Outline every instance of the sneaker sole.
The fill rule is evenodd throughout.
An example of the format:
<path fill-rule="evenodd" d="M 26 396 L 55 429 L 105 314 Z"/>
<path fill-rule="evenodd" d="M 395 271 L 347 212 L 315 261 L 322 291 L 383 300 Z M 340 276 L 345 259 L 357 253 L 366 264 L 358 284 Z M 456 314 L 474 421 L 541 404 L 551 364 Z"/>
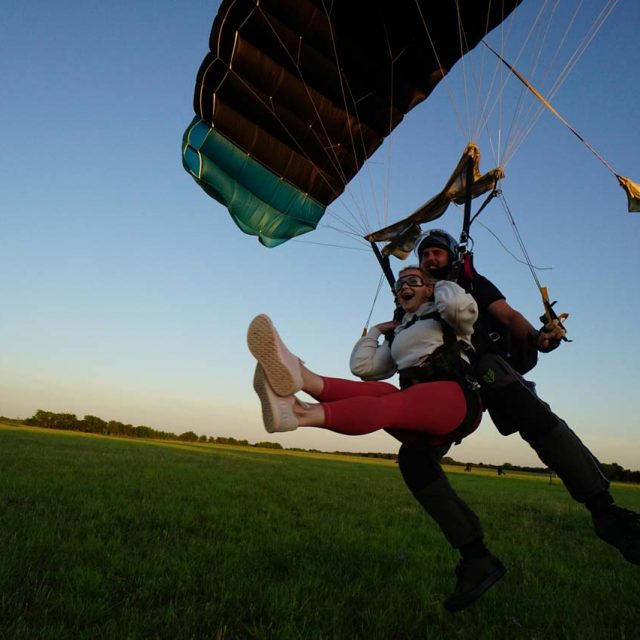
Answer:
<path fill-rule="evenodd" d="M 275 329 L 269 318 L 262 314 L 253 319 L 249 327 L 247 335 L 247 341 L 250 352 L 258 361 L 262 367 L 271 387 L 277 395 L 282 396 L 294 395 L 301 388 L 289 369 L 281 359 L 278 353 L 278 337 Z"/>
<path fill-rule="evenodd" d="M 266 431 L 270 433 L 274 433 L 275 420 L 267 390 L 267 381 L 261 366 L 257 366 L 254 374 L 253 387 L 260 400 L 261 404 L 263 423 Z"/>
<path fill-rule="evenodd" d="M 454 600 L 444 600 L 443 605 L 447 611 L 453 613 L 458 612 L 466 608 L 472 604 L 500 579 L 506 574 L 506 568 L 501 564 L 493 573 L 489 574 L 485 580 L 472 590 Z"/>

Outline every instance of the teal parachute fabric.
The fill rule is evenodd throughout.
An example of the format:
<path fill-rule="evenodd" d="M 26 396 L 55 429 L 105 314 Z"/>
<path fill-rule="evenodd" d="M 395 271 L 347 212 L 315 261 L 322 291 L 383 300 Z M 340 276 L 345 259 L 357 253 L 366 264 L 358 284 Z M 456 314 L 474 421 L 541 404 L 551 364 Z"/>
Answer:
<path fill-rule="evenodd" d="M 210 48 L 198 71 L 194 96 L 195 118 L 183 136 L 183 166 L 208 194 L 226 206 L 237 225 L 271 247 L 315 228 L 328 205 L 343 193 L 347 185 L 406 114 L 429 95 L 451 67 L 519 4 L 519 0 L 461 0 L 441 2 L 418 0 L 223 0 L 213 23 L 209 44 Z"/>
<path fill-rule="evenodd" d="M 183 164 L 206 193 L 227 207 L 233 219 L 241 230 L 248 234 L 257 235 L 261 243 L 268 247 L 274 247 L 296 236 L 314 229 L 325 211 L 324 207 L 282 179 L 234 145 L 197 116 L 183 135 Z"/>

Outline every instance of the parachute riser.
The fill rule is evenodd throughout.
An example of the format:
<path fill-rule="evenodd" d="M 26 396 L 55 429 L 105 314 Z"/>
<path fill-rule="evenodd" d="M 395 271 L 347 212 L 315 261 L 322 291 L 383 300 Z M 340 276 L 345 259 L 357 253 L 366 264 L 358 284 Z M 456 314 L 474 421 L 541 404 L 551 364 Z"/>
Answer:
<path fill-rule="evenodd" d="M 495 191 L 491 192 L 476 215 L 472 218 L 471 213 L 471 209 L 473 197 L 474 165 L 473 161 L 470 156 L 466 161 L 465 174 L 465 196 L 463 222 L 463 226 L 460 235 L 458 245 L 458 250 L 455 262 L 452 264 L 450 276 L 452 280 L 457 281 L 464 264 L 465 258 L 470 252 L 468 245 L 470 239 L 469 232 L 471 223 L 488 203 Z"/>
<path fill-rule="evenodd" d="M 473 192 L 472 190 L 474 178 L 474 172 L 473 174 L 474 165 L 471 158 L 467 158 L 465 176 L 465 199 L 464 208 L 463 227 L 460 235 L 459 246 L 459 255 L 461 255 L 467 251 L 467 245 L 469 238 L 469 231 L 471 223 L 471 208 L 473 196 Z"/>
<path fill-rule="evenodd" d="M 392 295 L 393 295 L 395 299 L 395 277 L 390 266 L 389 256 L 383 256 L 376 243 L 372 241 L 370 243 L 375 256 L 379 263 L 385 277 L 390 287 Z"/>

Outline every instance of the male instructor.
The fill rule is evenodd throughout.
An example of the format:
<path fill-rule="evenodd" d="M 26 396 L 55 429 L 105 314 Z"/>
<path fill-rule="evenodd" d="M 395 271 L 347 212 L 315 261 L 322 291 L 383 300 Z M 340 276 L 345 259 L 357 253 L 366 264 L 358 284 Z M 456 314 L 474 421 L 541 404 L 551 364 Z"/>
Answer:
<path fill-rule="evenodd" d="M 473 339 L 476 352 L 475 371 L 480 384 L 483 403 L 501 434 L 508 435 L 517 432 L 535 451 L 542 462 L 560 477 L 573 498 L 587 507 L 592 517 L 596 534 L 606 542 L 616 547 L 627 561 L 640 565 L 640 514 L 618 507 L 609 492 L 609 482 L 597 460 L 564 421 L 551 411 L 550 407 L 535 394 L 535 384 L 525 380 L 518 371 L 524 373 L 534 366 L 538 351 L 550 351 L 559 344 L 556 336 L 535 329 L 523 315 L 511 307 L 495 285 L 469 267 L 458 271 L 452 268 L 458 255 L 458 242 L 445 231 L 434 229 L 424 235 L 417 248 L 421 267 L 438 278 L 454 279 L 474 297 L 480 309 Z M 404 443 L 399 451 L 399 464 L 406 484 L 426 511 L 439 525 L 450 544 L 461 552 L 462 558 L 456 570 L 458 580 L 454 591 L 444 604 L 451 612 L 463 609 L 474 601 L 504 574 L 504 567 L 484 546 L 482 529 L 478 518 L 451 487 L 439 463 L 448 448 L 431 448 L 423 443 Z"/>

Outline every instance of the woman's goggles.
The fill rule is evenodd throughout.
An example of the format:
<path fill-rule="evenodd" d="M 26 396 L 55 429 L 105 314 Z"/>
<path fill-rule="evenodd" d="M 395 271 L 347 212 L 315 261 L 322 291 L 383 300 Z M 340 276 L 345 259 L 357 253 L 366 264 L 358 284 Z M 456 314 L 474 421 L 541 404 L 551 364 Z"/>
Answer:
<path fill-rule="evenodd" d="M 405 284 L 412 288 L 426 286 L 428 286 L 420 276 L 412 275 L 410 276 L 402 277 L 397 280 L 394 285 L 394 288 L 396 292 L 400 291 Z"/>

